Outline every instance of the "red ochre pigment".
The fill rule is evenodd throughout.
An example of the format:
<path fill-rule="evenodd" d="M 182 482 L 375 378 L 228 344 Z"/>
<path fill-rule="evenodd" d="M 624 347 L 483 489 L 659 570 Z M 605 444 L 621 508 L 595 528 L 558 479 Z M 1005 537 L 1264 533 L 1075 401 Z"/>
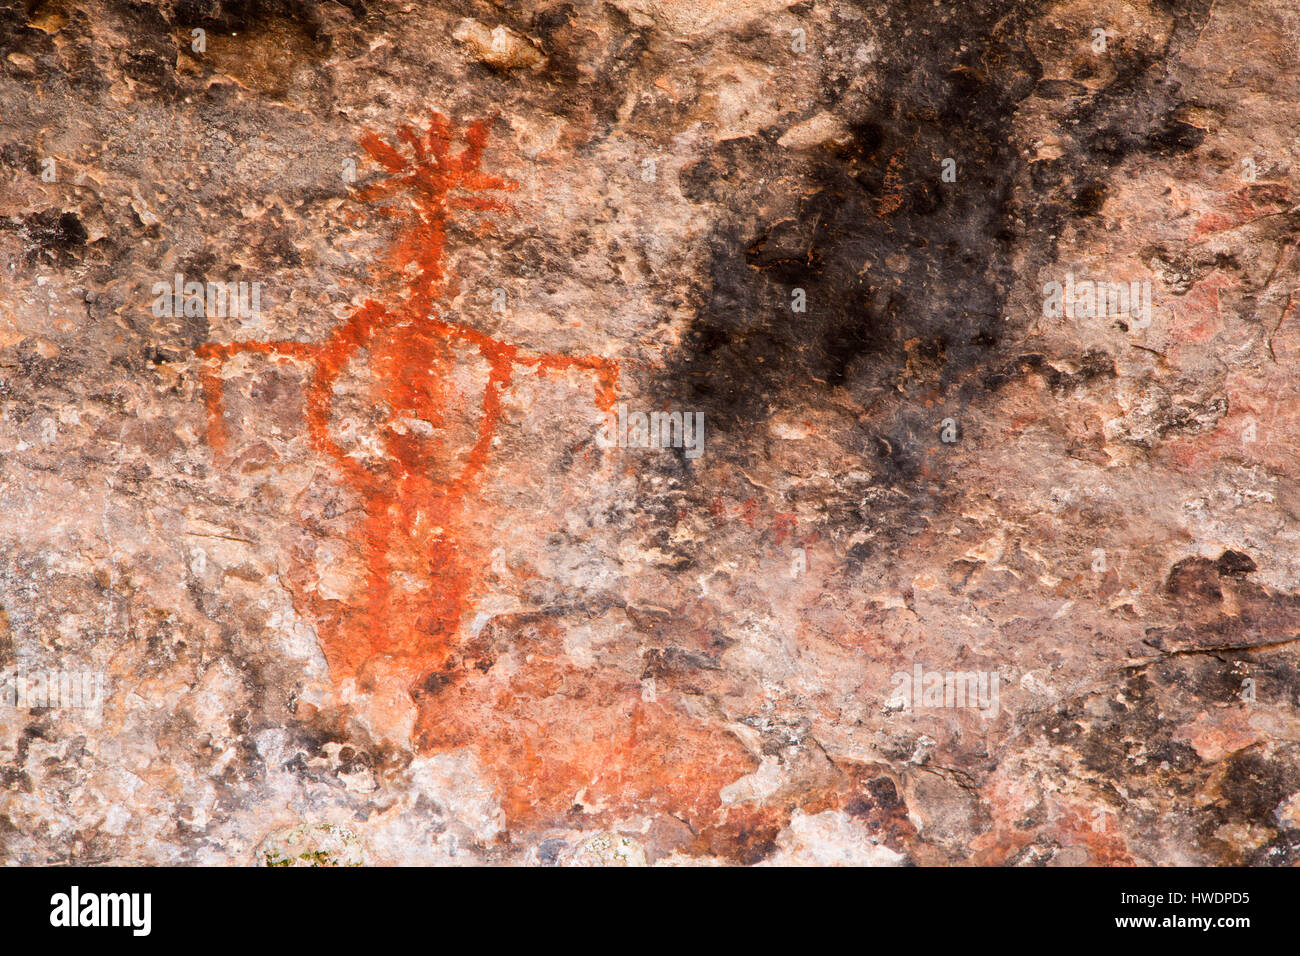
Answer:
<path fill-rule="evenodd" d="M 512 211 L 507 204 L 480 194 L 490 191 L 514 191 L 518 184 L 479 170 L 490 124 L 482 119 L 463 130 L 463 149 L 453 154 L 451 128 L 444 116 L 433 114 L 425 135 L 404 124 L 396 130 L 395 145 L 368 131 L 360 145 L 390 176 L 357 191 L 359 200 L 373 202 L 406 197 L 404 208 L 380 207 L 380 214 L 405 220 L 386 262 L 391 274 L 405 277 L 405 294 L 388 303 L 368 300 L 320 344 L 287 341 L 204 344 L 197 354 L 208 361 L 202 372 L 208 415 L 210 444 L 219 454 L 227 445 L 219 364 L 238 353 L 256 353 L 304 363 L 311 369 L 307 393 L 307 426 L 313 447 L 336 462 L 346 483 L 363 498 L 366 517 L 361 533 L 368 575 L 361 612 L 336 609 L 324 616 L 321 638 L 332 675 L 341 682 L 377 654 L 406 659 L 418 670 L 438 667 L 448 651 L 468 605 L 468 590 L 482 561 L 459 546 L 455 535 L 465 503 L 486 468 L 501 412 L 501 395 L 518 367 L 543 371 L 573 368 L 591 370 L 597 378 L 596 405 L 605 410 L 615 401 L 617 364 L 600 358 L 529 354 L 469 327 L 441 320 L 435 304 L 445 292 L 445 229 L 448 212 L 458 209 L 504 213 Z M 410 417 L 438 425 L 444 420 L 448 397 L 445 383 L 460 348 L 477 350 L 489 367 L 478 436 L 458 477 L 437 479 L 428 476 L 430 452 L 447 451 L 440 441 L 383 428 L 384 459 L 380 467 L 358 461 L 337 444 L 330 429 L 335 385 L 358 352 L 364 350 L 369 360 L 372 402 L 392 411 L 392 421 Z M 397 592 L 392 583 L 396 572 L 404 572 L 424 584 L 417 593 Z"/>

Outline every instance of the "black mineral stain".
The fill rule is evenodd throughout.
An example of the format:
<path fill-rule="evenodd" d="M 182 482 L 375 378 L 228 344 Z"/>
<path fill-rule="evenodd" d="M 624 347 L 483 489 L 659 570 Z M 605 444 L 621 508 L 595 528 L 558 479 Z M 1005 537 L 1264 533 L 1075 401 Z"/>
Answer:
<path fill-rule="evenodd" d="M 1274 650 L 1225 655 L 1200 655 L 1169 659 L 1126 669 L 1121 694 L 1107 694 L 1104 715 L 1079 700 L 1032 719 L 1026 729 L 1058 751 L 1074 751 L 1085 770 L 1098 780 L 1119 783 L 1130 798 L 1176 799 L 1180 805 L 1198 807 L 1188 813 L 1196 836 L 1192 849 L 1204 863 L 1223 865 L 1291 865 L 1300 855 L 1300 833 L 1278 817 L 1278 811 L 1300 788 L 1294 744 L 1288 744 L 1271 753 L 1252 745 L 1211 763 L 1203 760 L 1184 738 L 1186 725 L 1209 708 L 1246 707 L 1241 697 L 1244 678 L 1254 679 L 1260 707 L 1294 698 L 1300 675 L 1284 650 Z M 1224 828 L 1250 828 L 1260 834 L 1253 846 L 1242 848 L 1221 834 Z"/>
<path fill-rule="evenodd" d="M 1225 759 L 1220 778 L 1218 799 L 1202 813 L 1197 833 L 1208 849 L 1218 853 L 1221 862 L 1231 864 L 1286 865 L 1297 856 L 1297 832 L 1293 829 L 1279 830 L 1275 811 L 1300 789 L 1300 773 L 1296 768 L 1297 755 L 1295 746 L 1286 746 L 1278 753 L 1267 755 L 1254 748 L 1232 754 Z M 1271 838 L 1252 852 L 1243 854 L 1219 834 L 1222 828 L 1233 826 L 1267 828 L 1272 832 Z"/>
<path fill-rule="evenodd" d="M 1170 571 L 1164 585 L 1165 593 L 1172 598 L 1193 603 L 1221 603 L 1224 597 L 1219 582 L 1219 573 L 1214 563 L 1205 558 L 1194 557 L 1178 561 Z"/>
<path fill-rule="evenodd" d="M 322 4 L 305 0 L 180 0 L 175 4 L 173 16 L 176 22 L 184 27 L 199 27 L 227 34 L 247 34 L 261 31 L 278 22 L 292 23 L 303 28 L 313 41 L 324 43 L 328 41 L 323 32 Z M 344 4 L 355 15 L 364 15 L 366 4 L 358 1 Z"/>
<path fill-rule="evenodd" d="M 1220 575 L 1243 575 L 1257 571 L 1257 566 L 1255 562 L 1249 555 L 1239 551 L 1231 550 L 1225 550 L 1216 561 L 1216 566 Z"/>
<path fill-rule="evenodd" d="M 731 209 L 710 239 L 711 265 L 707 287 L 699 291 L 698 317 L 662 388 L 685 407 L 700 408 L 722 429 L 742 430 L 764 419 L 780 402 L 806 400 L 840 388 L 865 406 L 875 391 L 893 388 L 910 354 L 920 352 L 926 388 L 951 386 L 998 348 L 1014 228 L 1010 200 L 1021 163 L 1010 133 L 1016 105 L 1034 89 L 1039 71 L 1020 34 L 1035 4 L 988 2 L 964 5 L 959 14 L 923 2 L 893 4 L 877 24 L 880 35 L 895 38 L 878 65 L 880 96 L 845 91 L 824 105 L 846 123 L 850 133 L 833 148 L 802 155 L 777 144 L 783 129 L 722 143 L 681 175 L 680 188 L 691 201 L 723 203 L 739 183 L 769 183 L 753 192 L 750 204 L 782 212 L 768 219 L 749 209 Z M 918 443 L 932 441 L 932 423 L 889 422 L 871 446 L 883 464 L 904 477 L 915 472 Z M 850 51 L 869 39 L 846 26 L 829 41 Z M 957 182 L 941 182 L 942 160 L 956 160 Z M 795 311 L 796 289 L 806 298 L 806 312 Z"/>
<path fill-rule="evenodd" d="M 792 123 L 717 144 L 680 173 L 679 188 L 691 202 L 713 204 L 718 214 L 702 280 L 688 299 L 696 314 L 682 347 L 653 389 L 659 402 L 704 411 L 716 434 L 738 435 L 739 457 L 762 453 L 747 437 L 778 408 L 815 407 L 846 399 L 858 407 L 860 436 L 840 438 L 870 461 L 879 484 L 922 493 L 928 455 L 938 444 L 934 397 L 957 414 L 986 390 L 1026 373 L 1042 374 L 1059 394 L 1115 374 L 1112 357 L 1103 352 L 1067 357 L 1078 371 L 1064 374 L 1044 357 L 1008 355 L 1028 319 L 1008 317 L 1012 246 L 1029 252 L 1031 271 L 1055 258 L 1055 237 L 1068 219 L 1102 215 L 1116 165 L 1132 154 L 1175 155 L 1198 148 L 1204 132 L 1175 118 L 1184 101 L 1164 65 L 1204 24 L 1210 5 L 1199 0 L 1169 10 L 1176 22 L 1167 48 L 1149 53 L 1120 50 L 1115 79 L 1099 92 L 1072 83 L 1040 82 L 1042 70 L 1025 41 L 1026 24 L 1051 5 L 987 0 L 956 7 L 903 0 L 872 9 L 873 30 L 845 21 L 821 39 L 827 49 L 850 51 L 870 42 L 879 52 L 868 94 L 860 91 L 844 61 L 823 63 L 824 99 L 816 108 L 834 114 L 849 131 L 835 143 L 808 152 L 782 148 L 778 141 Z M 1031 95 L 1060 101 L 1062 157 L 1028 164 L 1014 131 L 1015 111 Z M 942 182 L 942 161 L 956 160 L 957 182 Z M 918 506 L 915 500 L 896 512 L 901 521 Z M 794 311 L 798 289 L 807 311 Z"/>
<path fill-rule="evenodd" d="M 1033 731 L 1054 747 L 1064 747 L 1077 752 L 1088 770 L 1108 780 L 1123 780 L 1132 788 L 1153 787 L 1162 790 L 1190 791 L 1195 785 L 1190 774 L 1202 766 L 1193 748 L 1173 738 L 1177 722 L 1164 713 L 1165 705 L 1162 694 L 1170 685 L 1181 684 L 1184 675 L 1177 665 L 1166 664 L 1151 668 L 1129 668 L 1125 674 L 1122 700 L 1110 701 L 1110 715 L 1098 718 L 1086 714 L 1082 703 L 1074 703 L 1035 719 L 1029 724 Z"/>
<path fill-rule="evenodd" d="M 532 95 L 541 95 L 548 110 L 568 118 L 578 129 L 590 120 L 589 136 L 597 141 L 619 125 L 619 110 L 630 88 L 648 88 L 655 77 L 656 58 L 649 55 L 651 29 L 637 24 L 617 4 L 579 5 L 563 1 L 539 5 L 532 11 L 519 10 L 519 4 L 498 4 L 486 21 L 493 25 L 499 23 L 536 39 L 548 56 L 540 75 L 545 82 Z M 476 88 L 491 101 L 508 102 L 520 95 L 518 79 L 476 62 L 471 67 Z M 662 134 L 662 129 L 637 116 L 627 126 L 640 129 L 648 140 Z M 687 97 L 676 108 L 685 112 L 691 105 Z"/>
<path fill-rule="evenodd" d="M 20 220 L 10 220 L 4 223 L 4 227 L 17 232 L 24 245 L 23 257 L 27 265 L 42 261 L 61 266 L 67 265 L 78 257 L 80 249 L 86 245 L 88 234 L 77 213 L 50 209 L 32 213 Z"/>

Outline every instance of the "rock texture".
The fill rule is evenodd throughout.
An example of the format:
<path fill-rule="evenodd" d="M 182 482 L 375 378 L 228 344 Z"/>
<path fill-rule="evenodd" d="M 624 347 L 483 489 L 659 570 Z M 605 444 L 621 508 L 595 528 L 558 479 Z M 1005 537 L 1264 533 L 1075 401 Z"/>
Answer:
<path fill-rule="evenodd" d="M 1300 575 L 1297 182 L 1300 166 L 1300 11 L 1288 0 L 698 0 L 453 0 L 439 4 L 377 0 L 0 0 L 0 677 L 0 858 L 9 863 L 336 865 L 529 863 L 539 865 L 1290 864 L 1300 858 Z M 638 443 L 637 412 L 703 418 L 703 445 L 674 428 Z M 96 675 L 94 706 L 52 690 L 67 673 Z"/>

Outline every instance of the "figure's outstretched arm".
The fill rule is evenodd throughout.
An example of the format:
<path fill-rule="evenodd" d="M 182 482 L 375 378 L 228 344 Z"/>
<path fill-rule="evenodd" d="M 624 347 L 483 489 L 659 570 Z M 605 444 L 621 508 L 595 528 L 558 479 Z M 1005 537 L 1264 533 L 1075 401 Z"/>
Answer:
<path fill-rule="evenodd" d="M 616 361 L 595 356 L 567 356 L 555 354 L 531 355 L 524 353 L 516 346 L 503 342 L 472 328 L 432 317 L 428 322 L 437 331 L 449 339 L 457 339 L 475 347 L 493 366 L 495 376 L 508 385 L 510 376 L 504 369 L 510 366 L 519 365 L 532 368 L 541 374 L 551 370 L 575 368 L 591 371 L 596 375 L 595 392 L 596 403 L 604 412 L 612 409 L 617 396 L 619 365 Z"/>
<path fill-rule="evenodd" d="M 265 342 L 254 342 L 206 343 L 196 348 L 195 353 L 203 362 L 199 373 L 208 417 L 208 441 L 214 451 L 219 453 L 224 449 L 228 437 L 224 420 L 223 381 L 217 371 L 230 358 L 241 353 L 255 353 L 284 358 L 312 359 L 320 346 L 289 341 Z"/>
<path fill-rule="evenodd" d="M 619 366 L 615 361 L 595 356 L 571 356 L 553 355 L 531 356 L 522 355 L 514 357 L 517 364 L 534 367 L 538 372 L 543 374 L 547 371 L 574 368 L 590 371 L 595 374 L 595 398 L 597 406 L 603 411 L 611 410 L 617 397 Z"/>
<path fill-rule="evenodd" d="M 520 354 L 519 349 L 476 330 L 439 321 L 439 325 L 448 336 L 476 346 L 491 367 L 483 403 L 483 416 L 478 440 L 470 453 L 470 459 L 461 479 L 464 484 L 475 480 L 485 465 L 501 411 L 501 394 L 510 386 L 515 366 L 524 366 L 542 374 L 549 370 L 576 368 L 595 372 L 595 402 L 604 412 L 612 409 L 617 396 L 618 364 L 611 360 L 590 356 L 539 355 L 535 356 Z"/>

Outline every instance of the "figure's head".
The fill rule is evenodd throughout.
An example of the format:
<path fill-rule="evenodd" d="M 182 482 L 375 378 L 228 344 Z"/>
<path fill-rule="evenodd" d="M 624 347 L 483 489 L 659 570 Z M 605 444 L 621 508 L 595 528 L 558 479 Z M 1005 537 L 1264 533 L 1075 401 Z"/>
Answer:
<path fill-rule="evenodd" d="M 480 167 L 492 120 L 476 120 L 457 134 L 445 116 L 431 111 L 428 129 L 422 134 L 407 124 L 400 125 L 392 142 L 369 130 L 360 138 L 360 145 L 390 175 L 358 188 L 356 197 L 365 202 L 384 202 L 378 210 L 382 215 L 410 221 L 408 229 L 399 239 L 390 260 L 397 272 L 408 272 L 416 266 L 412 292 L 424 298 L 440 292 L 444 223 L 450 210 L 465 209 L 480 212 L 512 212 L 511 205 L 483 194 L 492 191 L 514 191 L 519 183 L 483 172 Z M 453 154 L 453 144 L 458 138 L 464 147 Z"/>

